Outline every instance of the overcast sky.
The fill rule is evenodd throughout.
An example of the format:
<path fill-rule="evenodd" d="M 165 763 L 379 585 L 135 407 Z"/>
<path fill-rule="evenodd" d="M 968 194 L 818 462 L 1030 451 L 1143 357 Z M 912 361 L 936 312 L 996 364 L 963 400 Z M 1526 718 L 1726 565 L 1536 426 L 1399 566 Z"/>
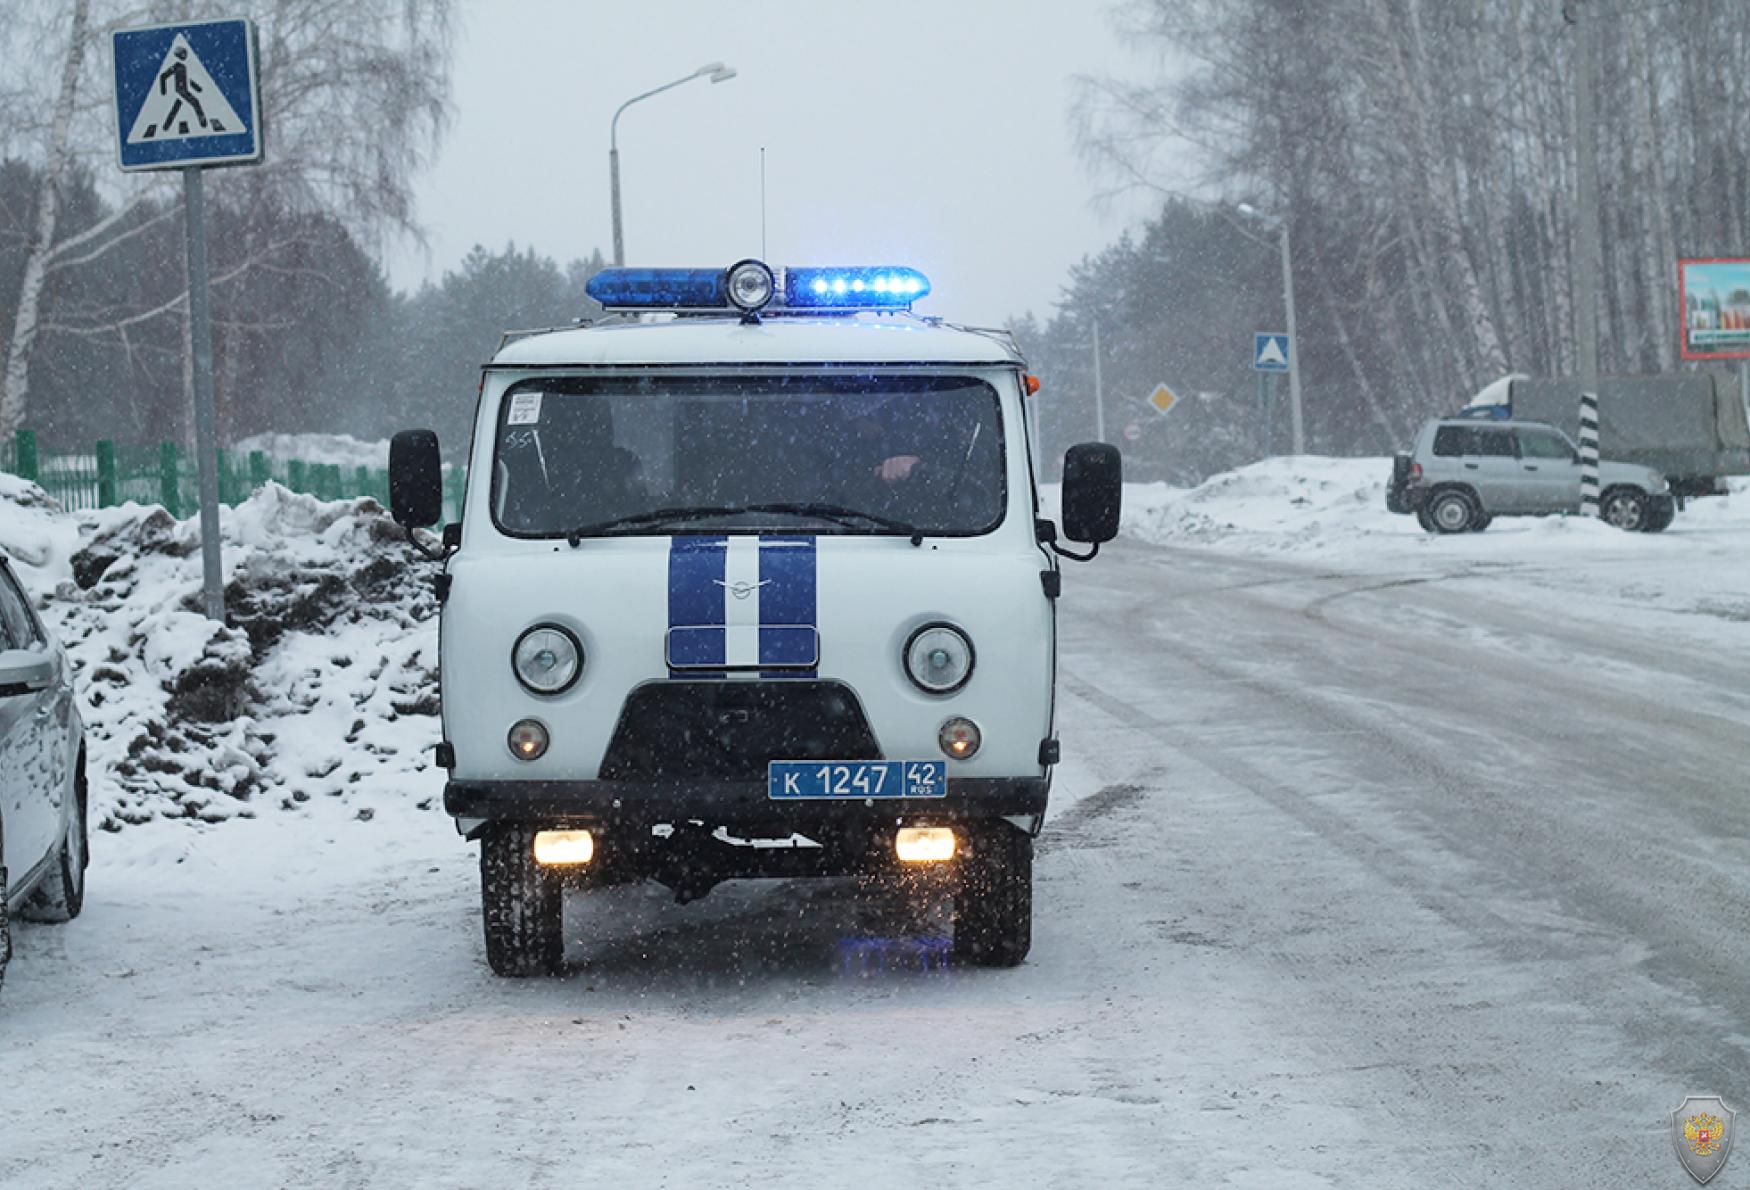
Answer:
<path fill-rule="evenodd" d="M 565 261 L 599 249 L 612 256 L 607 156 L 610 119 L 620 102 L 717 60 L 736 68 L 738 77 L 717 85 L 699 79 L 631 107 L 619 122 L 625 238 L 628 264 L 718 265 L 761 253 L 759 149 L 766 148 L 767 258 L 773 264 L 914 264 L 931 276 L 935 291 L 919 310 L 989 324 L 1029 311 L 1048 314 L 1070 265 L 1108 242 L 1146 211 L 1140 199 L 1097 208 L 1097 184 L 1075 156 L 1067 115 L 1075 74 L 1135 74 L 1148 66 L 1111 31 L 1107 0 L 920 0 L 585 3 L 562 0 L 473 0 L 465 4 L 453 65 L 455 120 L 439 157 L 419 182 L 420 216 L 430 231 L 428 251 L 404 245 L 389 254 L 390 280 L 403 287 L 438 279 L 478 242 L 496 250 L 511 241 Z"/>

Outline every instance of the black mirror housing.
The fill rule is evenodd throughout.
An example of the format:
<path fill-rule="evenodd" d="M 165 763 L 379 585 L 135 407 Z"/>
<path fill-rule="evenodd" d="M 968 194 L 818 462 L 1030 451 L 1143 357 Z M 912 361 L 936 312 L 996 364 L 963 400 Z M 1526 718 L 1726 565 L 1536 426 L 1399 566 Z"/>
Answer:
<path fill-rule="evenodd" d="M 389 475 L 391 514 L 397 523 L 408 528 L 428 528 L 439 521 L 442 515 L 443 489 L 442 465 L 437 434 L 430 430 L 418 429 L 399 432 L 391 440 Z"/>
<path fill-rule="evenodd" d="M 1118 534 L 1122 497 L 1122 465 L 1120 451 L 1107 443 L 1081 443 L 1070 448 L 1065 455 L 1061 493 L 1061 518 L 1065 537 L 1072 541 L 1097 545 L 1111 541 Z"/>

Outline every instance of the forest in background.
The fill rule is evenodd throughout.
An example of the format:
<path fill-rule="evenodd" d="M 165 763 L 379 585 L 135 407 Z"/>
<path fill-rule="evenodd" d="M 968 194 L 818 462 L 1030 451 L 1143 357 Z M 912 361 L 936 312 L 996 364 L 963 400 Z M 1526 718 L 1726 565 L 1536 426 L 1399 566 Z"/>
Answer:
<path fill-rule="evenodd" d="M 1046 386 L 1039 403 L 1044 456 L 1094 435 L 1092 328 L 1100 326 L 1107 437 L 1124 445 L 1132 476 L 1187 482 L 1287 447 L 1286 383 L 1278 384 L 1274 440 L 1267 440 L 1250 355 L 1254 330 L 1285 330 L 1276 233 L 1238 203 L 1287 217 L 1292 233 L 1309 448 L 1325 454 L 1381 453 L 1402 446 L 1425 416 L 1447 411 L 1506 370 L 1562 375 L 1573 370 L 1574 33 L 1558 0 L 1133 0 L 1112 11 L 1145 68 L 1141 78 L 1084 78 L 1072 118 L 1090 167 L 1108 188 L 1155 194 L 1157 214 L 1071 271 L 1055 309 L 1011 324 Z M 407 424 L 432 424 L 454 450 L 466 441 L 478 368 L 505 329 L 561 324 L 594 312 L 582 286 L 601 258 L 562 263 L 514 246 L 476 249 L 437 284 L 397 294 L 379 265 L 385 238 L 419 232 L 411 182 L 441 141 L 448 117 L 451 2 L 265 0 L 253 8 L 263 39 L 263 88 L 279 96 L 266 165 L 213 172 L 209 187 L 216 366 L 224 439 L 304 429 L 379 437 Z M 188 437 L 182 231 L 176 178 L 114 171 L 103 48 L 111 27 L 218 13 L 213 3 L 19 0 L 16 19 L 0 28 L 0 198 L 0 436 L 27 424 L 51 447 Z M 1750 252 L 1750 5 L 1739 0 L 1569 0 L 1599 23 L 1599 141 L 1604 237 L 1603 367 L 1610 372 L 1659 372 L 1677 367 L 1676 259 Z M 1182 398 L 1164 417 L 1142 403 L 1164 381 Z"/>
<path fill-rule="evenodd" d="M 1114 12 L 1126 39 L 1152 67 L 1143 78 L 1084 78 L 1073 116 L 1087 160 L 1110 189 L 1157 192 L 1164 209 L 1146 228 L 1086 260 L 1070 279 L 1054 315 L 1014 327 L 1056 395 L 1041 406 L 1047 455 L 1092 432 L 1091 321 L 1100 319 L 1109 438 L 1135 420 L 1144 433 L 1124 449 L 1136 473 L 1188 482 L 1262 453 L 1251 333 L 1285 330 L 1275 233 L 1235 210 L 1240 201 L 1290 220 L 1309 449 L 1330 454 L 1381 453 L 1405 445 L 1422 419 L 1449 411 L 1503 372 L 1570 375 L 1575 367 L 1572 281 L 1575 250 L 1575 11 L 1598 28 L 1597 134 L 1604 258 L 1600 367 L 1609 374 L 1651 374 L 1679 367 L 1676 262 L 1680 257 L 1750 255 L 1750 11 L 1744 0 L 1353 0 L 1131 0 Z M 1189 398 L 1163 418 L 1137 403 L 1162 381 Z M 1287 450 L 1284 411 L 1273 450 Z"/>

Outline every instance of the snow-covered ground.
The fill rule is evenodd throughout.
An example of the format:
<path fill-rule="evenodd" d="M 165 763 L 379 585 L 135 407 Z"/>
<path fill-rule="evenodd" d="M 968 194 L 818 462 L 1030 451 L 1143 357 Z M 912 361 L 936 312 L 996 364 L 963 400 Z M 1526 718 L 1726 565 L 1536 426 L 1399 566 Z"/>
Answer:
<path fill-rule="evenodd" d="M 1036 949 L 1015 972 L 940 970 L 905 948 L 911 917 L 839 886 L 747 881 L 680 908 L 655 887 L 592 893 L 567 905 L 572 973 L 552 981 L 496 981 L 481 958 L 474 855 L 438 809 L 429 574 L 374 505 L 264 492 L 226 518 L 228 579 L 247 622 L 220 631 L 198 617 L 194 528 L 137 507 L 68 516 L 0 480 L 0 539 L 82 664 L 99 816 L 85 914 L 69 926 L 22 925 L 0 1005 L 0 1186 L 916 1185 L 1213 1186 L 1680 1184 L 1664 1115 L 1688 1093 L 1750 1093 L 1750 947 L 1731 925 L 1750 912 L 1750 808 L 1742 797 L 1750 718 L 1750 492 L 1694 504 L 1665 535 L 1628 535 L 1581 521 L 1499 521 L 1485 534 L 1436 539 L 1383 509 L 1384 460 L 1303 460 L 1252 467 L 1189 490 L 1131 487 L 1122 543 L 1064 576 L 1061 731 L 1066 748 L 1036 866 Z M 207 699 L 233 700 L 236 720 L 217 724 Z"/>

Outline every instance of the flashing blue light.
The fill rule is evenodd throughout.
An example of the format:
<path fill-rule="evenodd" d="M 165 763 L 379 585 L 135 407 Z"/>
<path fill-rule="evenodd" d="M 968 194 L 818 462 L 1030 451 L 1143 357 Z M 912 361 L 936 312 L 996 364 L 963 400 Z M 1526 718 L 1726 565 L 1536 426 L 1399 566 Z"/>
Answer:
<path fill-rule="evenodd" d="M 791 268 L 786 270 L 784 303 L 789 308 L 903 308 L 930 292 L 930 282 L 920 271 L 906 267 Z"/>
<path fill-rule="evenodd" d="M 930 281 L 919 271 L 906 267 L 856 267 L 837 268 L 797 267 L 784 270 L 782 297 L 769 308 L 818 309 L 902 309 L 931 292 Z M 589 296 L 609 310 L 731 310 L 725 271 L 716 269 L 676 268 L 621 268 L 604 269 L 591 278 L 585 288 Z"/>
<path fill-rule="evenodd" d="M 586 284 L 587 295 L 607 308 L 688 309 L 725 309 L 729 307 L 723 269 L 666 268 L 609 268 L 596 273 Z"/>

